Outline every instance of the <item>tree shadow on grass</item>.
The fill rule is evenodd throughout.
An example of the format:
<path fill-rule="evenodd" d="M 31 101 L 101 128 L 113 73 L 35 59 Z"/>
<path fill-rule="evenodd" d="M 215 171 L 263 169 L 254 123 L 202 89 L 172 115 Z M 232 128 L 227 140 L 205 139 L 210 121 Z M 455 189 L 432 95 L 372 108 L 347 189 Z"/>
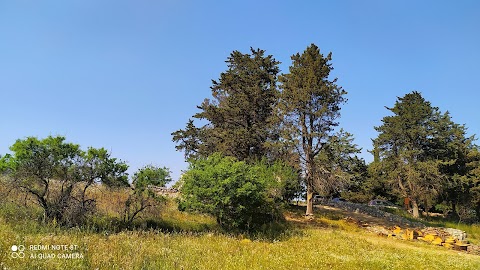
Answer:
<path fill-rule="evenodd" d="M 133 225 L 132 230 L 141 230 L 145 231 L 150 230 L 159 231 L 164 233 L 181 234 L 186 234 L 195 236 L 199 236 L 207 234 L 218 234 L 241 239 L 247 238 L 251 240 L 269 242 L 284 241 L 289 239 L 292 237 L 299 237 L 304 236 L 304 232 L 293 224 L 285 220 L 264 224 L 255 230 L 247 231 L 236 230 L 236 231 L 222 229 L 218 224 L 187 222 L 182 222 L 173 220 L 151 219 L 146 219 L 144 220 L 137 220 Z"/>
<path fill-rule="evenodd" d="M 293 237 L 301 237 L 305 235 L 303 231 L 286 220 L 282 221 L 265 224 L 258 229 L 257 230 L 244 233 L 244 234 L 240 233 L 239 232 L 240 236 L 245 236 L 250 239 L 259 241 L 270 242 L 285 241 Z"/>

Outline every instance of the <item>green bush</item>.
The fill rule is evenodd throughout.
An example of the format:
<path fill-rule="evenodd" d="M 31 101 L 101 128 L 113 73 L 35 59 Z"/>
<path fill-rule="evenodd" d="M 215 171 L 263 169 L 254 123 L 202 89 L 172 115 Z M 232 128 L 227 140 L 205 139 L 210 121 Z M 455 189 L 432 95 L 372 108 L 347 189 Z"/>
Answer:
<path fill-rule="evenodd" d="M 89 148 L 85 151 L 81 150 L 79 145 L 66 142 L 64 137 L 59 136 L 55 137 L 50 136 L 44 139 L 33 137 L 17 140 L 10 148 L 13 154 L 8 154 L 0 158 L 0 174 L 6 174 L 7 183 L 16 193 L 23 193 L 25 197 L 30 197 L 33 202 L 44 210 L 43 221 L 52 222 L 67 227 L 81 226 L 86 220 L 96 209 L 96 200 L 88 195 L 98 183 L 111 187 L 120 187 L 128 186 L 127 170 L 128 166 L 124 162 L 112 157 L 105 148 Z"/>
<path fill-rule="evenodd" d="M 180 210 L 187 210 L 210 214 L 215 217 L 220 227 L 228 231 L 255 231 L 260 230 L 267 224 L 283 220 L 281 199 L 283 186 L 288 175 L 288 168 L 284 166 L 268 166 L 265 161 L 250 165 L 231 157 L 224 157 L 216 153 L 206 158 L 191 161 L 189 169 L 182 177 L 183 184 L 181 190 L 182 198 L 179 204 Z"/>
<path fill-rule="evenodd" d="M 165 198 L 157 194 L 151 189 L 148 187 L 153 186 L 159 186 L 164 187 L 167 183 L 171 181 L 171 178 L 169 169 L 165 167 L 156 167 L 152 165 L 148 165 L 139 169 L 138 169 L 133 176 L 132 180 L 133 188 L 131 193 L 125 203 L 125 207 L 123 217 L 124 222 L 128 225 L 132 225 L 134 220 L 139 217 L 140 214 L 150 211 L 151 213 L 160 210 L 160 205 L 165 203 Z"/>

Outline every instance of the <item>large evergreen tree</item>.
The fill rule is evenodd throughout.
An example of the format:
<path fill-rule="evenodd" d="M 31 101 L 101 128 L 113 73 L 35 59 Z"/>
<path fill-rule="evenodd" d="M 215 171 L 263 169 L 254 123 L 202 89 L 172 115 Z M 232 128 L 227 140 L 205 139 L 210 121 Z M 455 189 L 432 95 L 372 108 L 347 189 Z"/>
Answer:
<path fill-rule="evenodd" d="M 472 169 L 470 165 L 475 158 L 474 151 L 476 147 L 473 143 L 475 139 L 474 136 L 467 136 L 465 125 L 461 125 L 453 122 L 448 111 L 440 116 L 434 124 L 435 132 L 435 136 L 433 139 L 432 155 L 441 161 L 440 170 L 446 177 L 446 184 L 441 199 L 449 204 L 454 215 L 457 215 L 457 208 L 463 208 L 468 207 L 470 199 L 469 192 L 471 185 L 471 178 L 469 176 Z"/>
<path fill-rule="evenodd" d="M 186 129 L 172 133 L 174 141 L 179 143 L 177 149 L 185 151 L 186 157 L 208 156 L 214 152 L 220 152 L 228 156 L 233 156 L 240 160 L 248 160 L 261 159 L 267 152 L 265 144 L 272 134 L 270 122 L 273 108 L 277 98 L 277 73 L 279 72 L 278 63 L 271 55 L 266 56 L 264 50 L 251 48 L 251 54 L 244 54 L 238 51 L 232 52 L 226 62 L 228 66 L 227 71 L 221 73 L 219 80 L 212 80 L 212 100 L 207 99 L 198 107 L 201 111 L 193 118 L 208 120 L 208 125 L 198 128 L 193 125 L 193 121 L 189 121 Z"/>
<path fill-rule="evenodd" d="M 442 116 L 437 107 L 432 107 L 430 103 L 423 98 L 420 93 L 415 91 L 397 99 L 394 108 L 387 108 L 394 116 L 387 116 L 382 119 L 383 125 L 374 128 L 381 134 L 374 140 L 374 145 L 379 152 L 381 168 L 386 177 L 395 188 L 395 192 L 399 197 L 410 198 L 414 217 L 419 217 L 419 203 L 427 207 L 432 205 L 437 196 L 441 194 L 446 179 L 444 174 L 439 170 L 443 160 L 439 159 L 437 154 L 444 149 L 443 145 L 439 145 L 439 126 Z"/>
<path fill-rule="evenodd" d="M 302 54 L 297 53 L 291 57 L 292 63 L 289 70 L 291 72 L 280 77 L 282 91 L 280 97 L 277 114 L 282 118 L 282 133 L 284 141 L 294 146 L 299 156 L 306 184 L 307 194 L 307 216 L 313 214 L 313 205 L 314 181 L 320 177 L 315 163 L 315 159 L 332 135 L 334 129 L 338 124 L 336 120 L 340 115 L 340 105 L 346 101 L 344 97 L 346 91 L 336 84 L 336 79 L 330 80 L 330 73 L 333 69 L 331 62 L 331 52 L 326 56 L 320 53 L 320 49 L 312 43 Z"/>
<path fill-rule="evenodd" d="M 476 212 L 477 220 L 480 219 L 480 150 L 478 146 L 474 146 L 469 153 L 467 159 L 467 165 L 468 171 L 466 175 L 462 177 L 462 183 L 468 187 L 468 200 L 467 201 Z"/>
<path fill-rule="evenodd" d="M 386 108 L 394 114 L 383 118 L 381 126 L 375 128 L 380 134 L 374 141 L 374 148 L 375 160 L 370 166 L 370 174 L 377 182 L 372 185 L 394 187 L 389 195 L 393 195 L 400 199 L 407 198 L 411 200 L 414 216 L 419 217 L 419 204 L 423 205 L 427 210 L 436 204 L 445 202 L 456 215 L 458 209 L 467 210 L 476 207 L 471 203 L 476 197 L 474 190 L 477 182 L 475 175 L 476 164 L 479 159 L 477 146 L 473 144 L 474 136 L 467 137 L 465 126 L 453 122 L 448 111 L 443 113 L 423 98 L 420 93 L 414 91 L 397 100 L 393 108 Z"/>

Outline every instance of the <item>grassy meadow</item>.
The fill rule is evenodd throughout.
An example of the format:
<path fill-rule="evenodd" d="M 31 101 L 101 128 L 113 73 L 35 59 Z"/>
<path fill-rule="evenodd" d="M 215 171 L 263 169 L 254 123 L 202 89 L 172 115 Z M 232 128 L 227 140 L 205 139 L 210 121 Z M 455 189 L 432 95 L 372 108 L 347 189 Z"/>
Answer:
<path fill-rule="evenodd" d="M 110 235 L 98 233 L 88 233 L 74 230 L 44 233 L 19 233 L 2 220 L 0 230 L 1 264 L 4 269 L 180 269 L 480 269 L 480 257 L 447 250 L 425 244 L 388 239 L 345 228 L 345 226 L 302 229 L 302 234 L 291 236 L 279 241 L 267 241 L 243 239 L 238 236 L 231 236 L 213 233 L 163 233 L 155 231 L 126 231 Z M 57 244 L 78 245 L 78 252 L 83 253 L 84 259 L 14 259 L 10 257 L 10 245 L 20 243 L 26 246 L 41 244 Z M 28 258 L 31 251 L 25 251 Z"/>
<path fill-rule="evenodd" d="M 418 242 L 412 242 L 386 238 L 369 233 L 343 220 L 343 217 L 329 213 L 317 213 L 314 221 L 308 222 L 302 218 L 302 207 L 292 208 L 287 212 L 287 223 L 283 231 L 267 230 L 257 235 L 233 235 L 222 233 L 211 217 L 180 212 L 176 208 L 175 202 L 169 201 L 161 211 L 149 213 L 149 217 L 137 221 L 136 228 L 115 230 L 114 220 L 119 211 L 111 206 L 124 195 L 104 192 L 98 199 L 98 206 L 100 215 L 90 227 L 65 229 L 52 224 L 41 224 L 38 220 L 41 216 L 41 210 L 35 207 L 16 204 L 8 196 L 0 199 L 0 269 L 290 269 L 470 269 L 480 269 L 480 256 L 471 255 Z M 12 258 L 12 245 L 24 246 L 24 258 Z M 52 250 L 51 245 L 65 245 L 67 250 Z M 34 250 L 47 246 L 49 250 Z M 76 256 L 76 258 L 58 258 L 66 256 Z M 465 227 L 469 230 L 476 227 Z"/>

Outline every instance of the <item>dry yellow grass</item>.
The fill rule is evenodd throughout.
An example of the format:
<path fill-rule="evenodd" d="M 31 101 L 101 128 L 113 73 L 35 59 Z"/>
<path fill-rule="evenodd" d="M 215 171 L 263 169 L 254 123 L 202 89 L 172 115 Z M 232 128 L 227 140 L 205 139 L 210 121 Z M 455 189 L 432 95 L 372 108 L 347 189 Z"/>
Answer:
<path fill-rule="evenodd" d="M 480 269 L 480 257 L 419 243 L 388 239 L 373 235 L 351 228 L 342 221 L 332 221 L 324 227 L 313 227 L 302 229 L 303 234 L 298 234 L 280 241 L 249 241 L 241 238 L 211 233 L 196 234 L 182 233 L 138 232 L 123 232 L 111 235 L 88 233 L 73 230 L 47 234 L 37 233 L 16 233 L 4 220 L 0 220 L 0 265 L 6 269 L 161 269 L 373 269 Z M 78 245 L 78 252 L 83 255 L 84 259 L 29 259 L 30 254 L 46 252 L 28 250 L 29 245 Z M 27 247 L 25 260 L 11 258 L 10 246 L 21 244 Z M 49 250 L 48 253 L 62 253 Z"/>
<path fill-rule="evenodd" d="M 208 216 L 185 213 L 177 211 L 174 202 L 168 202 L 158 217 L 167 228 L 173 228 L 176 234 L 150 230 L 125 231 L 118 233 L 104 231 L 95 233 L 84 229 L 62 229 L 50 226 L 43 226 L 31 219 L 35 214 L 35 209 L 16 207 L 7 208 L 8 204 L 0 204 L 2 215 L 0 219 L 0 270 L 7 269 L 289 269 L 451 269 L 480 269 L 480 256 L 466 254 L 422 243 L 383 238 L 366 232 L 330 213 L 318 214 L 314 222 L 304 222 L 300 208 L 288 214 L 288 218 L 291 229 L 273 241 L 264 241 L 256 239 L 249 239 L 244 236 L 230 236 L 216 232 L 214 220 Z M 97 204 L 102 212 L 111 216 L 116 216 L 125 194 L 121 192 L 99 193 Z M 30 250 L 30 245 L 58 245 L 77 246 L 76 250 L 61 251 L 45 250 Z M 24 259 L 12 258 L 11 245 L 22 245 L 26 247 Z M 71 259 L 57 258 L 61 254 L 79 253 L 83 258 Z M 39 254 L 55 254 L 56 258 L 47 259 L 39 258 Z M 38 258 L 30 258 L 35 254 Z"/>

